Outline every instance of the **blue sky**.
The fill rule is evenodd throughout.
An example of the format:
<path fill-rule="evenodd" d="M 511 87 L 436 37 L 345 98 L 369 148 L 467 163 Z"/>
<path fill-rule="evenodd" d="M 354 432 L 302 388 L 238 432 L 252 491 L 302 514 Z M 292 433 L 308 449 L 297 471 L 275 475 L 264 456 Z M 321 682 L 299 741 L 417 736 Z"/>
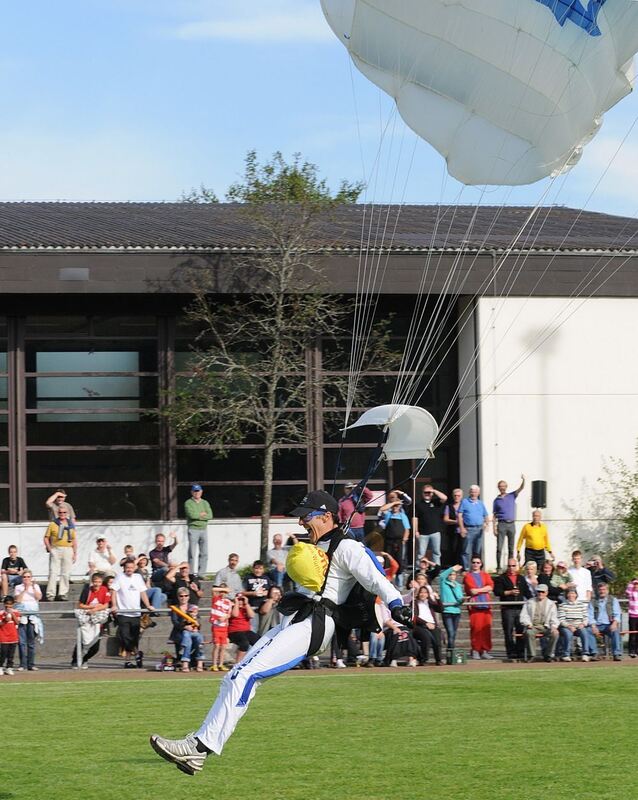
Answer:
<path fill-rule="evenodd" d="M 318 0 L 55 0 L 30 0 L 24 3 L 6 2 L 0 5 L 0 106 L 4 118 L 0 131 L 0 198 L 7 200 L 176 200 L 182 191 L 205 182 L 222 197 L 227 186 L 240 174 L 245 151 L 254 147 L 263 157 L 280 148 L 287 156 L 297 151 L 318 165 L 334 186 L 342 176 L 355 180 L 369 174 L 378 148 L 380 127 L 392 117 L 391 103 L 350 67 L 346 52 L 323 21 Z M 609 162 L 638 114 L 638 97 L 630 96 L 608 115 L 602 130 L 571 175 L 556 182 L 547 196 L 547 201 L 634 216 L 638 209 L 638 130 L 632 129 L 610 167 Z M 368 195 L 378 201 L 436 202 L 457 199 L 460 186 L 448 178 L 442 191 L 444 172 L 441 157 L 397 122 L 390 152 L 382 154 L 380 175 Z M 504 194 L 496 190 L 481 198 L 476 189 L 464 189 L 460 201 L 534 203 L 542 196 L 542 184 Z M 395 164 L 399 175 L 392 186 Z"/>

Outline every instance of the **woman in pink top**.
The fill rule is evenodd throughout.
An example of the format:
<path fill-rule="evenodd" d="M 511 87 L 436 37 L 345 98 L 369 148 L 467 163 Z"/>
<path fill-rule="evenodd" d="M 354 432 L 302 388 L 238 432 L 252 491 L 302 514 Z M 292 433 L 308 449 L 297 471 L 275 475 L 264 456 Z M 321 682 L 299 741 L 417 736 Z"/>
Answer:
<path fill-rule="evenodd" d="M 18 610 L 22 613 L 19 626 L 19 648 L 20 664 L 19 671 L 25 670 L 34 671 L 38 669 L 34 664 L 36 637 L 42 634 L 42 623 L 37 614 L 42 597 L 42 593 L 38 584 L 34 583 L 32 574 L 30 570 L 25 570 L 22 575 L 22 583 L 15 587 L 14 595 Z"/>
<path fill-rule="evenodd" d="M 629 631 L 635 631 L 637 632 L 629 635 L 629 642 L 628 649 L 630 658 L 636 658 L 638 654 L 638 577 L 632 580 L 628 585 L 626 589 L 626 594 L 629 601 L 628 613 L 629 625 Z"/>

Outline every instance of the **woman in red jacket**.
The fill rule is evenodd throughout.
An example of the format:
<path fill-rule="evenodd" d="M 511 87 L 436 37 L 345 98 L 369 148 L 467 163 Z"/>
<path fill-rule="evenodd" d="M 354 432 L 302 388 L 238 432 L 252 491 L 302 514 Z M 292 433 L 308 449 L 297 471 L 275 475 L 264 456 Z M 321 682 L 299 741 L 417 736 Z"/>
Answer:
<path fill-rule="evenodd" d="M 492 621 L 491 607 L 487 604 L 494 587 L 493 581 L 489 574 L 483 571 L 483 563 L 480 557 L 474 555 L 471 560 L 471 570 L 464 576 L 464 585 L 465 593 L 471 598 L 468 605 L 472 654 L 472 659 L 491 659 L 492 639 L 491 631 Z"/>

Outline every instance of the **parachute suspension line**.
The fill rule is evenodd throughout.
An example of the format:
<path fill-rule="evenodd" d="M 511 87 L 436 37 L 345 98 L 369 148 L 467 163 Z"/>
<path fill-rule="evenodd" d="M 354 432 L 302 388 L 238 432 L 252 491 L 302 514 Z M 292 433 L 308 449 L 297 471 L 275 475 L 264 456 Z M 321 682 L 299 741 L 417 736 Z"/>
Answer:
<path fill-rule="evenodd" d="M 369 481 L 375 473 L 384 457 L 384 446 L 387 440 L 389 432 L 389 427 L 387 424 L 380 432 L 378 442 L 370 459 L 368 467 L 363 477 L 352 491 L 358 498 L 355 503 L 354 509 L 349 518 L 343 527 L 345 533 L 349 530 L 353 516 L 360 508 L 359 500 Z M 368 504 L 364 504 L 361 508 L 365 508 Z"/>
<path fill-rule="evenodd" d="M 570 318 L 571 314 L 556 327 L 555 321 L 561 317 L 573 302 L 580 297 L 581 290 L 585 290 L 601 273 L 610 261 L 607 261 L 594 277 L 590 277 L 604 256 L 601 256 L 589 269 L 576 288 L 572 291 L 566 304 L 556 311 L 552 317 L 536 335 L 537 344 L 531 343 L 517 358 L 514 362 L 521 362 L 516 366 L 510 366 L 505 377 L 501 378 L 497 386 L 501 384 L 534 352 Z M 638 115 L 637 115 L 605 166 L 600 176 L 591 190 L 583 207 L 579 211 L 551 258 L 536 281 L 534 286 L 496 344 L 496 349 L 501 344 L 522 313 L 531 296 L 551 267 L 559 252 L 577 223 L 632 132 L 638 123 Z M 459 383 L 457 395 L 471 371 L 478 356 L 480 345 L 476 345 L 472 359 Z M 444 428 L 452 407 L 449 406 L 440 424 L 439 442 L 448 435 Z M 522 260 L 518 271 L 519 275 L 532 250 L 528 250 Z M 467 399 L 476 385 L 478 379 L 475 378 L 463 399 Z M 591 294 L 580 302 L 574 312 L 601 287 L 599 286 L 592 290 Z M 477 407 L 480 400 L 475 402 L 467 413 L 463 415 L 463 419 Z M 491 316 L 486 327 L 486 333 L 494 320 Z M 630 235 L 625 243 L 626 245 L 632 239 L 634 235 Z M 616 237 L 617 239 L 627 226 L 624 226 Z M 501 261 L 505 260 L 510 253 L 506 253 Z M 453 429 L 457 428 L 459 424 L 455 424 Z M 564 183 L 567 179 L 570 175 L 566 175 Z M 606 278 L 602 285 L 610 278 Z M 541 234 L 539 229 L 537 236 Z M 486 363 L 490 363 L 489 357 Z M 626 259 L 621 265 L 626 263 Z"/>

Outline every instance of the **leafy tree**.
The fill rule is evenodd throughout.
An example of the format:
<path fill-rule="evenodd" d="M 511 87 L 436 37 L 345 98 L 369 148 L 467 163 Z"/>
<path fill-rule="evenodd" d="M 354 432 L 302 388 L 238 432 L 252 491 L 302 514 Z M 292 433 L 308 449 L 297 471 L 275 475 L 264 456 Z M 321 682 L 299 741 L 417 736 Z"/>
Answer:
<path fill-rule="evenodd" d="M 289 164 L 279 152 L 262 164 L 253 150 L 247 154 L 243 178 L 229 188 L 228 199 L 241 205 L 251 247 L 246 254 L 225 261 L 223 266 L 193 264 L 179 279 L 186 281 L 193 298 L 186 314 L 199 332 L 191 351 L 189 378 L 179 385 L 165 412 L 181 440 L 211 446 L 217 456 L 223 456 L 230 445 L 248 442 L 260 443 L 263 462 L 263 495 L 261 509 L 261 549 L 263 554 L 268 546 L 274 459 L 279 446 L 306 445 L 308 436 L 305 410 L 316 387 L 306 366 L 307 348 L 317 342 L 317 337 L 344 334 L 341 325 L 351 309 L 336 297 L 326 293 L 324 280 L 318 261 L 318 228 L 336 207 L 356 201 L 363 186 L 343 181 L 334 194 L 318 173 L 317 167 L 295 155 Z M 369 359 L 379 365 L 391 359 L 387 328 L 376 328 L 369 350 Z M 335 378 L 329 386 L 333 402 L 346 394 L 346 379 Z M 226 293 L 220 296 L 220 271 Z"/>
<path fill-rule="evenodd" d="M 596 552 L 601 554 L 606 565 L 616 573 L 616 579 L 611 587 L 613 591 L 622 595 L 628 582 L 638 574 L 638 444 L 636 444 L 634 465 L 629 465 L 621 459 L 611 458 L 604 463 L 601 477 L 597 480 L 595 489 L 587 493 L 591 497 L 589 517 L 595 521 L 588 529 L 579 531 L 575 539 L 576 543 L 589 554 Z"/>
<path fill-rule="evenodd" d="M 213 190 L 208 188 L 202 183 L 198 189 L 192 189 L 188 192 L 183 192 L 179 199 L 179 202 L 189 204 L 218 203 L 219 201 L 217 196 Z"/>

